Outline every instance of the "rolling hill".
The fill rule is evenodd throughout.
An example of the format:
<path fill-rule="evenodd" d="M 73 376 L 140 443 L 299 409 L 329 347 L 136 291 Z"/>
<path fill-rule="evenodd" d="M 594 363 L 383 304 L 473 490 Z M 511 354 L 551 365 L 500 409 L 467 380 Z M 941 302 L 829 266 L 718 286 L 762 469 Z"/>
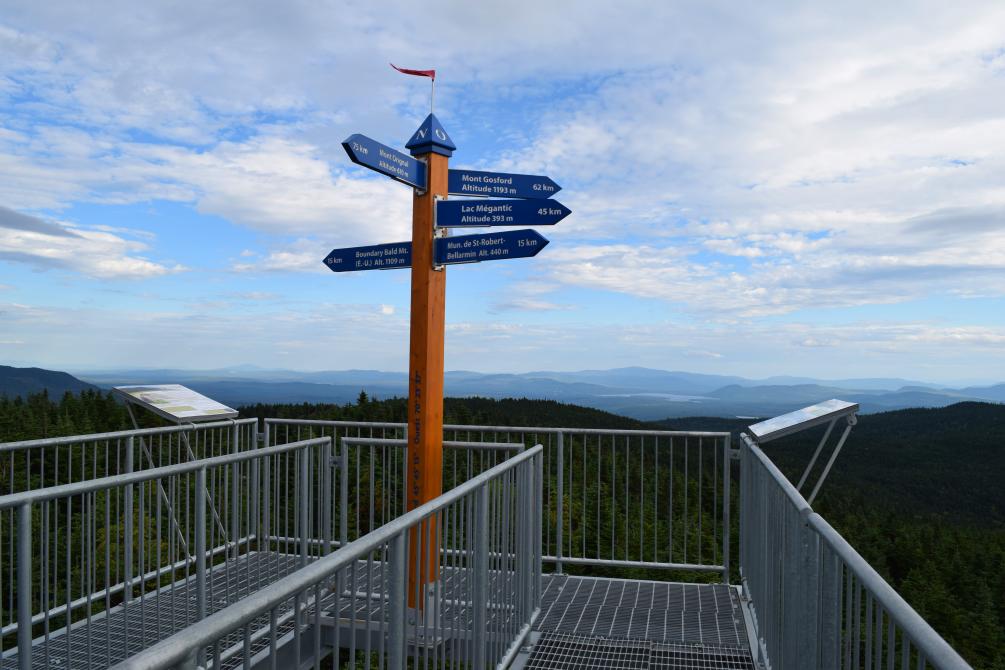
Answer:
<path fill-rule="evenodd" d="M 86 390 L 97 390 L 97 386 L 83 381 L 65 372 L 53 371 L 40 368 L 21 368 L 6 366 L 0 366 L 0 394 L 9 397 L 22 397 L 43 392 L 47 392 L 50 398 L 57 399 L 67 392 L 76 393 Z"/>

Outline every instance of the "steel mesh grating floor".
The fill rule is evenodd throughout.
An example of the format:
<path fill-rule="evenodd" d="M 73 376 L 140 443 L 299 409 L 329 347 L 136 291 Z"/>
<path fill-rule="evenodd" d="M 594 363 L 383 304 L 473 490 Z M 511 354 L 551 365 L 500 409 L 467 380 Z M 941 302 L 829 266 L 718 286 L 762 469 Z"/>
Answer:
<path fill-rule="evenodd" d="M 32 646 L 32 668 L 78 668 L 90 670 L 108 667 L 144 649 L 195 622 L 197 618 L 194 573 L 187 578 L 163 588 L 159 592 L 147 592 L 142 599 L 137 596 L 128 607 L 118 606 L 87 621 L 76 622 L 68 632 L 65 628 L 52 632 L 48 640 L 41 640 Z M 207 580 L 207 610 L 213 613 L 297 569 L 300 564 L 300 557 L 272 552 L 254 552 L 212 567 Z M 18 654 L 13 654 L 0 660 L 0 670 L 15 670 L 18 666 Z"/>
<path fill-rule="evenodd" d="M 386 621 L 390 611 L 382 597 L 366 597 L 367 593 L 388 593 L 389 589 L 382 563 L 378 561 L 359 561 L 342 571 L 343 590 L 337 601 L 337 614 L 340 619 L 351 622 L 374 621 Z M 466 630 L 474 617 L 470 602 L 472 598 L 470 581 L 471 573 L 468 569 L 456 567 L 445 567 L 440 570 L 439 595 L 446 603 L 440 611 L 442 627 L 452 630 Z M 487 583 L 490 605 L 513 594 L 516 587 L 516 573 L 508 571 L 489 570 Z M 513 619 L 515 611 L 504 608 L 490 607 L 487 616 L 487 622 L 491 629 L 501 629 Z M 420 626 L 412 633 L 420 638 L 433 633 Z"/>
<path fill-rule="evenodd" d="M 720 584 L 690 584 L 548 575 L 544 575 L 541 614 L 535 627 L 536 631 L 590 637 L 630 639 L 669 643 L 693 643 L 741 648 L 749 647 L 739 600 L 733 588 Z"/>
<path fill-rule="evenodd" d="M 607 639 L 550 633 L 544 633 L 537 642 L 525 666 L 524 670 L 591 670 L 595 669 L 634 670 L 757 670 L 748 651 L 744 649 L 695 645 L 616 639 Z"/>

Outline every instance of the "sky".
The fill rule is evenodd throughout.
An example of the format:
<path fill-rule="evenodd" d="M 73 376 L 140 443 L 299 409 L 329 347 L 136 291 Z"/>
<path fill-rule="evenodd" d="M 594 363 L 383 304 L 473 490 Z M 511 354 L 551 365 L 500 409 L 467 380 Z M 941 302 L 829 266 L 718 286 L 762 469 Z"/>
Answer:
<path fill-rule="evenodd" d="M 552 242 L 535 258 L 448 268 L 446 367 L 498 373 L 639 366 L 758 377 L 786 374 L 831 378 L 897 376 L 949 384 L 1005 381 L 1005 6 L 1002 2 L 820 3 L 616 2 L 86 2 L 16 0 L 0 4 L 0 363 L 74 370 L 172 367 L 210 369 L 243 364 L 302 370 L 407 369 L 409 271 L 332 274 L 321 261 L 335 247 L 408 240 L 411 189 L 350 162 L 340 142 L 358 132 L 400 149 L 429 112 L 429 80 L 401 75 L 388 66 L 437 69 L 436 114 L 457 146 L 450 166 L 548 175 L 563 187 L 555 197 L 574 214 L 541 232 Z"/>

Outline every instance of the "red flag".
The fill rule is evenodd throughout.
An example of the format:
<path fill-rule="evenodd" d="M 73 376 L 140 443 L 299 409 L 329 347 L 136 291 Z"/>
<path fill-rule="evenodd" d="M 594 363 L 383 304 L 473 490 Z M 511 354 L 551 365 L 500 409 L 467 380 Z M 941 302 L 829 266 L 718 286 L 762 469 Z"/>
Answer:
<path fill-rule="evenodd" d="M 431 70 L 420 70 L 396 67 L 393 63 L 390 63 L 391 67 L 400 72 L 405 74 L 429 77 L 435 81 L 435 69 Z"/>

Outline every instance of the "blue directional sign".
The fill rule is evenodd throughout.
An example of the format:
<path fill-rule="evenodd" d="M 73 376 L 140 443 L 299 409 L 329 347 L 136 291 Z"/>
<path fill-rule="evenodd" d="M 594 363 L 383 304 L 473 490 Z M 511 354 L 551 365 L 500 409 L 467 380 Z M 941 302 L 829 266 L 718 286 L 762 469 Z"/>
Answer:
<path fill-rule="evenodd" d="M 381 173 L 401 182 L 425 191 L 427 182 L 426 169 L 426 164 L 406 154 L 378 142 L 361 134 L 353 134 L 344 141 L 342 145 L 353 162 Z"/>
<path fill-rule="evenodd" d="M 504 259 L 533 257 L 550 242 L 533 229 L 494 233 L 441 238 L 435 239 L 435 262 L 439 265 L 461 264 Z"/>
<path fill-rule="evenodd" d="M 569 209 L 557 201 L 549 200 L 545 202 L 530 200 L 489 200 L 474 199 L 470 200 L 450 200 L 437 202 L 436 225 L 443 228 L 464 227 L 518 226 L 553 225 L 572 213 Z"/>
<path fill-rule="evenodd" d="M 473 195 L 477 196 L 540 199 L 548 198 L 561 190 L 560 186 L 546 176 L 513 174 L 451 169 L 448 172 L 448 192 L 452 195 Z"/>
<path fill-rule="evenodd" d="M 411 242 L 396 243 L 338 249 L 334 249 L 322 262 L 334 272 L 404 268 L 410 267 L 412 247 Z"/>

